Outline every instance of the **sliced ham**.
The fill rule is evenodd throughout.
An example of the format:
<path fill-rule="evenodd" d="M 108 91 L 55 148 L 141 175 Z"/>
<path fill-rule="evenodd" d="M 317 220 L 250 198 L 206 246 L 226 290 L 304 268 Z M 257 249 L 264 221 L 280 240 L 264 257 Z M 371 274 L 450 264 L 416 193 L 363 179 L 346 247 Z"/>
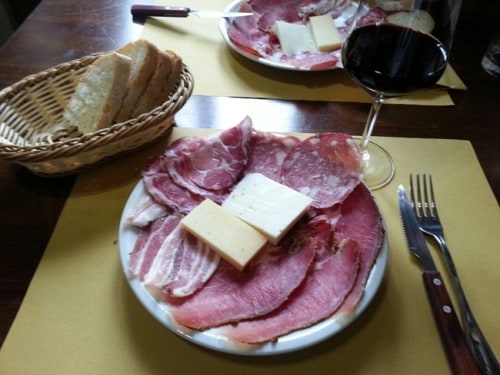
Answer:
<path fill-rule="evenodd" d="M 220 332 L 234 341 L 245 343 L 261 343 L 275 340 L 280 336 L 296 330 L 308 327 L 332 315 L 341 305 L 353 286 L 356 278 L 359 260 L 359 255 L 356 241 L 351 239 L 344 242 L 336 253 L 332 253 L 331 242 L 325 240 L 325 244 L 318 252 L 312 267 L 305 280 L 298 289 L 296 289 L 285 303 L 271 313 L 257 319 L 241 322 L 236 325 L 228 325 L 220 328 Z M 331 227 L 326 223 L 326 231 Z"/>
<path fill-rule="evenodd" d="M 221 325 L 227 323 L 260 316 L 271 312 L 283 303 L 288 297 L 303 281 L 313 259 L 317 245 L 315 238 L 317 235 L 315 227 L 311 225 L 304 225 L 289 237 L 279 246 L 267 245 L 249 267 L 241 272 L 222 259 L 216 271 L 203 288 L 188 298 L 166 298 L 169 310 L 173 317 L 179 324 L 196 329 L 204 329 Z"/>
<path fill-rule="evenodd" d="M 236 126 L 222 131 L 209 137 L 187 137 L 180 140 L 167 150 L 165 154 L 168 173 L 176 183 L 193 193 L 213 200 L 219 203 L 224 199 L 225 195 L 240 177 L 244 168 L 247 164 L 252 125 L 251 119 L 247 116 L 243 121 Z"/>
<path fill-rule="evenodd" d="M 320 208 L 328 208 L 343 201 L 362 180 L 362 161 L 356 143 L 350 136 L 340 133 L 324 133 L 309 138 L 289 152 L 283 164 L 281 182 L 313 199 L 313 207 Z"/>
<path fill-rule="evenodd" d="M 300 140 L 294 136 L 281 136 L 270 133 L 260 132 L 255 132 L 252 136 L 251 147 L 252 152 L 249 157 L 249 160 L 244 172 L 245 174 L 252 173 L 260 173 L 273 180 L 278 182 L 280 181 L 281 169 L 286 156 L 294 147 L 300 143 Z"/>
<path fill-rule="evenodd" d="M 352 313 L 357 306 L 364 293 L 364 291 L 368 277 L 381 248 L 384 234 L 381 215 L 372 195 L 364 184 L 359 184 L 342 205 L 340 209 L 340 216 L 335 227 L 335 237 L 337 241 L 342 241 L 349 238 L 355 238 L 359 245 L 360 255 L 360 266 L 357 279 L 352 291 L 341 308 L 339 309 L 338 314 Z"/>

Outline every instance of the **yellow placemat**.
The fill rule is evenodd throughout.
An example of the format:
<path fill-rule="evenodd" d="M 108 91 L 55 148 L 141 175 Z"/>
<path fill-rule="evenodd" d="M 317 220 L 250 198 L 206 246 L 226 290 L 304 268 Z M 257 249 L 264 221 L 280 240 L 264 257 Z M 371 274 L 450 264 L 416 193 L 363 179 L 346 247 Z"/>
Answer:
<path fill-rule="evenodd" d="M 171 49 L 180 55 L 192 71 L 195 81 L 194 94 L 201 95 L 270 98 L 300 100 L 338 101 L 353 102 L 370 102 L 370 96 L 353 82 L 343 70 L 320 72 L 296 72 L 269 67 L 249 60 L 231 51 L 224 41 L 219 31 L 219 19 L 192 16 L 185 18 L 160 18 L 148 19 L 140 37 L 149 40 L 163 49 Z M 406 97 L 387 100 L 388 103 L 444 106 L 454 104 L 445 88 L 464 89 L 466 87 L 450 66 L 439 83 L 443 85 L 443 89 L 422 92 Z M 222 10 L 229 4 L 229 0 L 213 0 L 209 2 L 202 0 L 157 0 L 158 5 L 182 5 L 197 9 Z"/>
<path fill-rule="evenodd" d="M 138 178 L 140 168 L 150 155 L 158 154 L 165 146 L 165 140 L 150 148 L 116 160 L 81 174 L 65 207 L 16 319 L 0 352 L 0 374 L 180 374 L 344 374 L 446 374 L 449 370 L 423 287 L 419 265 L 410 257 L 405 244 L 397 207 L 396 188 L 399 183 L 407 184 L 408 172 L 432 173 L 447 238 L 470 303 L 494 351 L 500 354 L 500 327 L 497 320 L 500 309 L 497 286 L 500 281 L 497 268 L 500 263 L 499 241 L 500 211 L 469 142 L 454 140 L 374 138 L 394 156 L 397 169 L 396 178 L 391 184 L 375 193 L 387 224 L 390 250 L 387 272 L 380 290 L 373 303 L 361 317 L 337 336 L 305 350 L 275 357 L 242 357 L 222 354 L 193 345 L 169 331 L 148 314 L 131 292 L 122 271 L 118 253 L 117 230 L 123 207 Z M 200 130 L 175 128 L 171 137 L 200 133 Z M 443 262 L 432 245 L 434 260 L 440 268 Z"/>

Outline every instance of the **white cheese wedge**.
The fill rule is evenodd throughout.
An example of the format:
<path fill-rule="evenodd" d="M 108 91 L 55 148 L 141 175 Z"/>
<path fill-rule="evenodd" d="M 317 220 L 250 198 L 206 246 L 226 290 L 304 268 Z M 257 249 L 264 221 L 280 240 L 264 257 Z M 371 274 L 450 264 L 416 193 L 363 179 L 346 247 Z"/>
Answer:
<path fill-rule="evenodd" d="M 272 180 L 259 173 L 252 173 L 245 176 L 237 185 L 231 193 L 222 204 L 222 208 L 230 212 L 260 231 L 265 234 L 271 243 L 277 244 L 307 210 L 310 206 L 312 202 L 311 198 L 288 187 Z"/>
<path fill-rule="evenodd" d="M 219 255 L 241 271 L 266 243 L 267 239 L 262 233 L 242 221 L 212 201 L 207 199 L 192 210 L 187 216 L 182 219 L 180 223 L 182 227 L 208 245 L 212 250 L 216 251 Z"/>
<path fill-rule="evenodd" d="M 342 39 L 330 15 L 326 14 L 319 16 L 314 16 L 309 18 L 309 23 L 312 36 L 317 50 L 324 52 L 334 50 L 340 48 L 342 44 Z"/>
<path fill-rule="evenodd" d="M 316 51 L 316 47 L 308 27 L 306 25 L 289 23 L 282 21 L 276 21 L 274 25 L 274 32 L 278 38 L 282 50 L 285 55 L 290 55 L 310 51 Z"/>

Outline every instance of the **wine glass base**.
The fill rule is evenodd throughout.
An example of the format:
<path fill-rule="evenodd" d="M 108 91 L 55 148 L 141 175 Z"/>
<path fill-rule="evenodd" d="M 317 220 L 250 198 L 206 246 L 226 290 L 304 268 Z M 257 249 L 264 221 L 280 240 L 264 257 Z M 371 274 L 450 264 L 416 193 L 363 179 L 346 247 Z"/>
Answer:
<path fill-rule="evenodd" d="M 395 174 L 395 166 L 392 158 L 387 151 L 377 144 L 370 141 L 365 150 L 361 151 L 362 155 L 364 171 L 364 181 L 371 190 L 375 190 L 383 187 L 389 183 L 393 178 Z"/>

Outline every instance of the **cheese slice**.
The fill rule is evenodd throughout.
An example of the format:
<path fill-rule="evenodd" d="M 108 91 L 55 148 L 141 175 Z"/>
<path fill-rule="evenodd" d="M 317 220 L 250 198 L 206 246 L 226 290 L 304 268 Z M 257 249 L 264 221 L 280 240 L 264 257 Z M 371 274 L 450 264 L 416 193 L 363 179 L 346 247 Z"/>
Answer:
<path fill-rule="evenodd" d="M 271 243 L 277 244 L 307 210 L 312 202 L 311 198 L 288 187 L 272 180 L 259 173 L 252 173 L 245 176 L 238 184 L 222 204 L 222 208 L 230 212 L 257 229 L 264 233 Z"/>
<path fill-rule="evenodd" d="M 274 25 L 274 32 L 278 38 L 282 50 L 285 55 L 291 55 L 309 51 L 316 51 L 316 47 L 308 27 L 306 25 L 289 23 L 282 21 L 276 21 Z"/>
<path fill-rule="evenodd" d="M 324 52 L 334 50 L 340 48 L 342 44 L 342 39 L 330 15 L 324 14 L 325 15 L 309 17 L 310 30 L 316 47 L 319 51 Z"/>
<path fill-rule="evenodd" d="M 242 270 L 264 245 L 267 241 L 267 238 L 257 230 L 242 221 L 212 201 L 207 199 L 197 206 L 185 217 L 181 220 L 180 225 L 189 232 L 202 241 L 219 254 L 223 258 L 240 270 Z"/>

